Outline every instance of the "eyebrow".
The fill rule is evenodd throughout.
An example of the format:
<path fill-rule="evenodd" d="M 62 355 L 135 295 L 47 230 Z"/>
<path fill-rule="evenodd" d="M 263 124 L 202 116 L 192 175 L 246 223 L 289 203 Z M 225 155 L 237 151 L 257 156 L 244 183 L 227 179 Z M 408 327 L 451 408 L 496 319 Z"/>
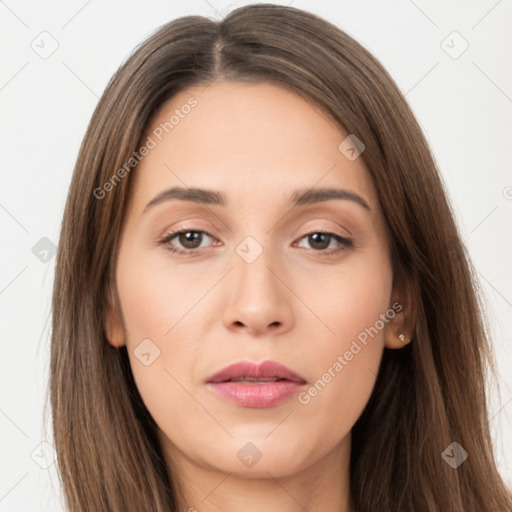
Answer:
<path fill-rule="evenodd" d="M 162 192 L 152 199 L 146 206 L 143 213 L 152 207 L 163 202 L 173 200 L 180 200 L 198 203 L 226 206 L 227 202 L 224 194 L 220 191 L 210 189 L 196 188 L 173 187 Z M 370 212 L 371 209 L 367 202 L 359 195 L 346 189 L 334 188 L 317 188 L 315 189 L 305 189 L 295 191 L 291 196 L 289 201 L 292 207 L 300 206 L 323 202 L 336 199 L 352 201 Z"/>

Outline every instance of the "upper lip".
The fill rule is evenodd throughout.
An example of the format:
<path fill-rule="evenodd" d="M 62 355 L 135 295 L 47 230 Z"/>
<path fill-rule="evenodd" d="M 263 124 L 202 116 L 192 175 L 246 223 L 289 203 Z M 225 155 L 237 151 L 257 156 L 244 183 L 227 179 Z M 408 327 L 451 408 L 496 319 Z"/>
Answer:
<path fill-rule="evenodd" d="M 265 361 L 261 363 L 256 363 L 249 361 L 243 361 L 229 365 L 207 379 L 208 383 L 218 383 L 246 377 L 251 379 L 268 378 L 283 379 L 303 384 L 307 382 L 302 376 L 280 363 L 273 361 Z"/>

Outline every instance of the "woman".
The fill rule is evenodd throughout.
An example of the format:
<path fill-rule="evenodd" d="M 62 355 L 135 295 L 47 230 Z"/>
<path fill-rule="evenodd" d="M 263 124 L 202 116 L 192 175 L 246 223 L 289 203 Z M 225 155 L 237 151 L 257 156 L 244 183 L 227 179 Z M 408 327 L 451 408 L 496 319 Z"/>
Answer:
<path fill-rule="evenodd" d="M 132 54 L 111 80 L 94 113 L 79 154 L 64 214 L 54 287 L 51 374 L 51 400 L 56 450 L 69 511 L 269 510 L 482 512 L 512 509 L 512 499 L 497 470 L 490 442 L 484 384 L 489 348 L 471 267 L 428 146 L 400 91 L 376 59 L 342 31 L 312 14 L 290 7 L 251 5 L 234 10 L 220 23 L 192 15 L 164 25 Z"/>

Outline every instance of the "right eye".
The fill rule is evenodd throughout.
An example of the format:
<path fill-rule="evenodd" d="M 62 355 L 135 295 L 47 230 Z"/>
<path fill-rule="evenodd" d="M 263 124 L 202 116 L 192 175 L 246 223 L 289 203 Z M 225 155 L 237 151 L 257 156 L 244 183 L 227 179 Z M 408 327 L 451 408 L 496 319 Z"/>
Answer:
<path fill-rule="evenodd" d="M 201 243 L 203 240 L 205 235 L 213 239 L 213 237 L 206 232 L 201 230 L 191 229 L 183 229 L 166 234 L 158 243 L 160 245 L 164 245 L 166 249 L 174 253 L 181 254 L 187 254 L 193 252 L 198 252 L 195 250 L 201 248 Z M 181 245 L 181 248 L 177 248 L 170 242 L 176 238 Z"/>

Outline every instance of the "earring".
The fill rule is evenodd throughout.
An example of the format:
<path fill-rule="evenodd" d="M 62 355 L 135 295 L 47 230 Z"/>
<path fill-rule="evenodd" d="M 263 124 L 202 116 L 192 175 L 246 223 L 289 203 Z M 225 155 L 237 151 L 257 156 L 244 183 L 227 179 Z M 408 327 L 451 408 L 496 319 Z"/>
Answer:
<path fill-rule="evenodd" d="M 406 343 L 404 334 L 399 334 L 398 337 L 399 338 L 401 342 L 405 344 Z"/>

